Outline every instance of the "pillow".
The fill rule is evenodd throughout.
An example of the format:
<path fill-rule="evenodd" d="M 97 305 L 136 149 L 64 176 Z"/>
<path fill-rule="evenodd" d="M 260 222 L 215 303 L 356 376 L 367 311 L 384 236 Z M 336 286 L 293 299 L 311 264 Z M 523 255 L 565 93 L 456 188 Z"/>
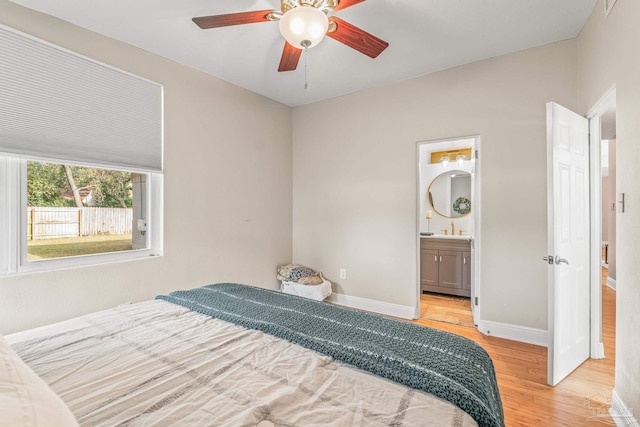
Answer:
<path fill-rule="evenodd" d="M 282 281 L 302 283 L 308 285 L 317 285 L 322 284 L 323 281 L 318 272 L 308 267 L 298 264 L 289 264 L 278 267 L 277 272 L 277 279 Z"/>
<path fill-rule="evenodd" d="M 319 274 L 317 275 L 304 277 L 300 277 L 297 281 L 297 283 L 305 285 L 310 285 L 314 286 L 316 285 L 320 285 L 324 282 L 322 278 Z"/>
<path fill-rule="evenodd" d="M 9 345 L 1 334 L 0 337 L 0 424 L 4 426 L 21 427 L 55 426 L 64 427 L 69 426 L 78 427 L 78 424 L 71 412 L 61 399 L 40 377 L 26 365 Z"/>

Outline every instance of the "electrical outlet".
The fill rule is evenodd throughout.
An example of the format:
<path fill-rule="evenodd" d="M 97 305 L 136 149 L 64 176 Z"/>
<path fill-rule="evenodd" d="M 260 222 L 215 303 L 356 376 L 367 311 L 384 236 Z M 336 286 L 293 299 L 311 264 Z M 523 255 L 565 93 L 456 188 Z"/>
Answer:
<path fill-rule="evenodd" d="M 347 276 L 347 273 L 345 268 L 341 268 L 339 271 L 339 275 L 340 279 L 342 279 L 346 280 Z"/>

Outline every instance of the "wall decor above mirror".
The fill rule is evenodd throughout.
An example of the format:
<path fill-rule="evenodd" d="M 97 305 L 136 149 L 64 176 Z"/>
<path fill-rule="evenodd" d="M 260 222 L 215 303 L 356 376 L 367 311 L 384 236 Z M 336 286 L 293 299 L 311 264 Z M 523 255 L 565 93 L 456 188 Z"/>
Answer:
<path fill-rule="evenodd" d="M 434 211 L 443 217 L 452 218 L 458 218 L 471 214 L 471 173 L 459 170 L 452 170 L 443 173 L 435 177 L 429 186 L 427 193 L 427 199 Z"/>

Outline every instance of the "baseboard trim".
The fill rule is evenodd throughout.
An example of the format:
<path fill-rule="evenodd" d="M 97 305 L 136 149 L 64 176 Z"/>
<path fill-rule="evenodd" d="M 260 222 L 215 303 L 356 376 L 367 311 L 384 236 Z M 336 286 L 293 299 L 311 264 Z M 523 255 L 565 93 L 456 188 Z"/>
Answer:
<path fill-rule="evenodd" d="M 596 344 L 595 349 L 596 347 L 595 353 L 590 356 L 593 359 L 605 359 L 604 344 L 605 343 L 601 342 Z"/>
<path fill-rule="evenodd" d="M 545 330 L 515 325 L 483 320 L 479 321 L 478 330 L 483 334 L 511 340 L 546 347 L 548 346 L 548 332 Z"/>
<path fill-rule="evenodd" d="M 328 299 L 328 301 L 335 304 L 357 309 L 368 311 L 405 319 L 415 319 L 416 308 L 411 306 L 407 306 L 390 303 L 354 296 L 336 293 L 333 293 Z"/>
<path fill-rule="evenodd" d="M 610 277 L 607 277 L 606 281 L 606 285 L 610 287 L 611 289 L 616 290 L 616 280 Z"/>
<path fill-rule="evenodd" d="M 617 393 L 615 389 L 612 391 L 611 402 L 611 406 L 609 410 L 609 414 L 615 423 L 618 427 L 640 427 L 640 423 L 638 421 L 634 416 L 633 409 L 629 409 L 621 399 Z"/>

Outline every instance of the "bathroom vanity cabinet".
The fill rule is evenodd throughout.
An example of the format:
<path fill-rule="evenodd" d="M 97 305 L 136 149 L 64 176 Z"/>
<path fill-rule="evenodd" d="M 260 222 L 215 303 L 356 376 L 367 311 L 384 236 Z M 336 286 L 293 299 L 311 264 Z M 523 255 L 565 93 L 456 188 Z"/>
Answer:
<path fill-rule="evenodd" d="M 471 244 L 469 239 L 436 238 L 427 237 L 420 239 L 420 279 L 421 291 L 425 291 L 469 297 L 471 292 Z"/>

